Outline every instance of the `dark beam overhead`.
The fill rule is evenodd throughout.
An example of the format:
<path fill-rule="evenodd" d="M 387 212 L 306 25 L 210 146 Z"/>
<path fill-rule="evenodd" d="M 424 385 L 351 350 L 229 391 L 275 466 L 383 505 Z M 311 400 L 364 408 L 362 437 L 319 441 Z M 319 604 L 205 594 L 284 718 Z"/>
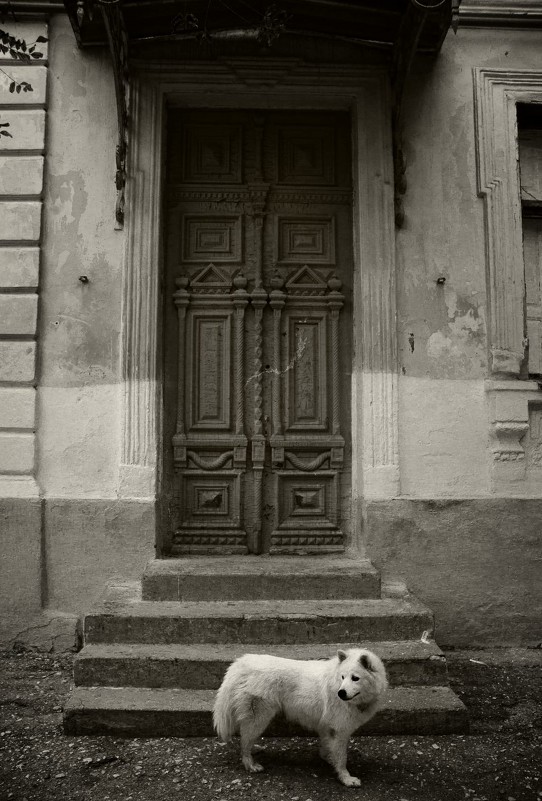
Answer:
<path fill-rule="evenodd" d="M 230 0 L 226 3 L 221 0 L 63 0 L 78 41 L 82 46 L 106 43 L 107 37 L 100 6 L 116 6 L 121 9 L 129 42 L 156 40 L 189 39 L 251 38 L 259 40 L 263 46 L 270 46 L 279 35 L 297 36 L 314 35 L 361 43 L 391 50 L 397 43 L 403 19 L 411 6 L 428 11 L 418 38 L 418 52 L 438 52 L 451 23 L 453 0 L 342 0 Z"/>

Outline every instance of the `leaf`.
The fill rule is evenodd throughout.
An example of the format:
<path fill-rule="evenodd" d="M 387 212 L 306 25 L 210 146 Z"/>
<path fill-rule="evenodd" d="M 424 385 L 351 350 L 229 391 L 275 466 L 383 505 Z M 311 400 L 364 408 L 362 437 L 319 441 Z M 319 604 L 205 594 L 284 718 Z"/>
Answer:
<path fill-rule="evenodd" d="M 1 130 L 0 132 L 0 136 L 6 136 L 12 138 L 13 138 L 11 133 L 5 130 Z"/>
<path fill-rule="evenodd" d="M 13 82 L 11 82 L 9 88 L 9 92 L 12 93 L 15 91 L 16 84 L 13 80 Z"/>
<path fill-rule="evenodd" d="M 21 84 L 18 84 L 16 87 L 16 93 L 20 93 L 22 88 Z"/>
<path fill-rule="evenodd" d="M 31 52 L 30 54 L 32 58 L 37 59 L 39 59 L 43 57 L 43 54 L 40 52 Z"/>
<path fill-rule="evenodd" d="M 40 35 L 40 36 L 37 37 L 36 42 L 37 43 L 47 43 L 48 41 L 48 39 L 47 38 Z"/>

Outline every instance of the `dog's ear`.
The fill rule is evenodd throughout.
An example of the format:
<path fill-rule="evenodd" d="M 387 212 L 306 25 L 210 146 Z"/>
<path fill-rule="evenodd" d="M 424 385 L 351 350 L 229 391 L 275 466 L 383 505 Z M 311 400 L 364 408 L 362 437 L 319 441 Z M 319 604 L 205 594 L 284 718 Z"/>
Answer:
<path fill-rule="evenodd" d="M 338 656 L 339 662 L 340 662 L 344 661 L 347 657 L 347 656 L 346 652 L 342 650 L 338 650 L 337 654 Z"/>
<path fill-rule="evenodd" d="M 374 668 L 369 655 L 366 653 L 362 653 L 359 660 L 363 668 L 366 670 L 373 672 Z"/>

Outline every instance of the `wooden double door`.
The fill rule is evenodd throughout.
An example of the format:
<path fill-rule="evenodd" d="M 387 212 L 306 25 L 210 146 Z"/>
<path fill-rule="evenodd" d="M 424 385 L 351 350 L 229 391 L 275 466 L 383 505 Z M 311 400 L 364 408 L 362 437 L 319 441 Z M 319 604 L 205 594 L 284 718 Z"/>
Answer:
<path fill-rule="evenodd" d="M 165 375 L 164 514 L 163 553 L 319 553 L 342 551 L 349 539 L 351 490 L 352 238 L 352 198 L 350 120 L 344 113 L 244 111 L 178 111 L 168 114 L 167 207 L 164 348 Z"/>

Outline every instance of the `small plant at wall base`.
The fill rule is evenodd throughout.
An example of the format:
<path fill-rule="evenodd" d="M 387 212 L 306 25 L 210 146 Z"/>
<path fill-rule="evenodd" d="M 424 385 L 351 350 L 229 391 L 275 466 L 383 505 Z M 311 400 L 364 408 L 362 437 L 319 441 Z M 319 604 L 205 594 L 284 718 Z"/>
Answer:
<path fill-rule="evenodd" d="M 45 43 L 49 40 L 42 36 L 38 36 L 35 42 L 29 44 L 23 39 L 19 39 L 12 35 L 7 31 L 0 29 L 0 57 L 5 56 L 17 61 L 29 62 L 33 59 L 39 59 L 43 58 L 43 53 L 36 50 L 36 46 L 41 43 Z M 0 67 L 1 77 L 3 81 L 9 81 L 9 92 L 18 94 L 22 93 L 33 92 L 33 87 L 26 81 L 17 81 L 10 74 Z M 0 122 L 0 136 L 8 137 L 12 138 L 12 134 L 6 129 L 10 127 L 10 122 Z"/>

